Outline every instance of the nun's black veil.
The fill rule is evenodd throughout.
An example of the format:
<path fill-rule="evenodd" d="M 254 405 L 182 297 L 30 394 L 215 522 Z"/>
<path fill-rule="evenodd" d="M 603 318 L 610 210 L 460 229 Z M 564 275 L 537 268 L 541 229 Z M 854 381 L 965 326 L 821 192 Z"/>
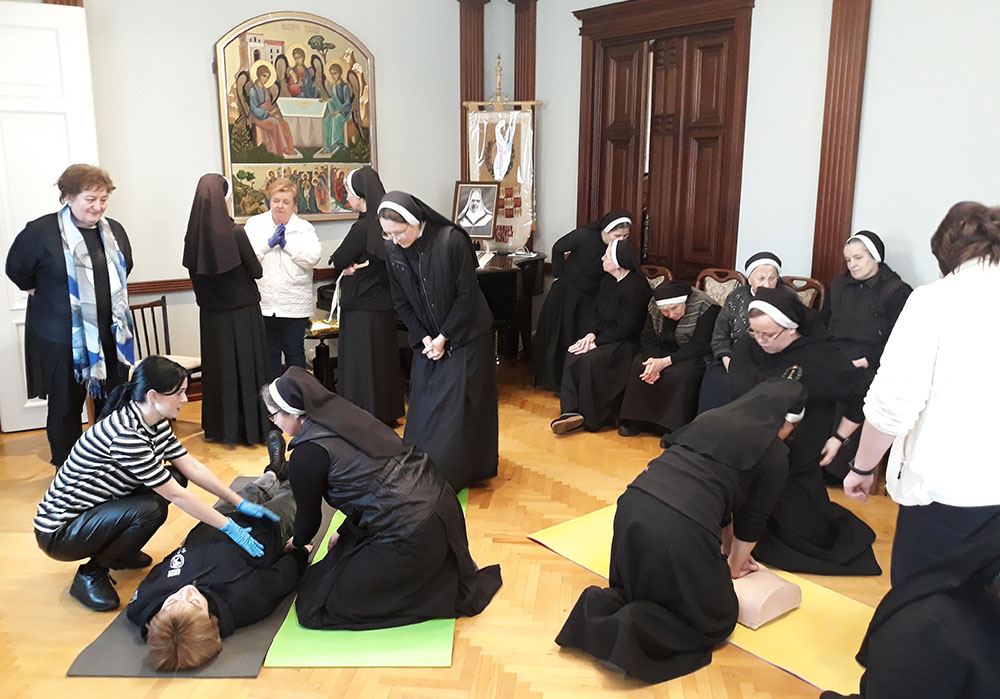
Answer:
<path fill-rule="evenodd" d="M 415 217 L 418 221 L 438 224 L 455 228 L 464 234 L 470 245 L 470 251 L 475 259 L 475 250 L 471 238 L 466 230 L 441 214 L 416 197 L 401 191 L 390 191 L 382 198 L 383 202 L 390 202 L 404 208 Z"/>
<path fill-rule="evenodd" d="M 366 251 L 372 257 L 381 260 L 385 260 L 385 249 L 383 237 L 383 231 L 377 215 L 376 208 L 385 195 L 384 185 L 376 171 L 368 165 L 352 172 L 350 176 L 350 187 L 356 195 L 365 200 L 367 211 L 359 214 L 359 218 L 363 218 L 366 223 Z"/>

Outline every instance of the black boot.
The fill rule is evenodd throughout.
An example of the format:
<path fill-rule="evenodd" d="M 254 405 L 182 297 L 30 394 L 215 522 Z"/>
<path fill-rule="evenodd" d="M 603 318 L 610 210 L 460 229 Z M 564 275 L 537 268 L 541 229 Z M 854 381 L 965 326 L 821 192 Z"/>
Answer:
<path fill-rule="evenodd" d="M 70 595 L 78 600 L 87 607 L 97 611 L 109 611 L 117 609 L 120 605 L 120 599 L 113 585 L 114 581 L 109 575 L 108 570 L 91 561 L 79 567 L 70 589 Z"/>
<path fill-rule="evenodd" d="M 266 443 L 269 459 L 269 463 L 265 470 L 274 472 L 280 482 L 286 481 L 288 477 L 287 468 L 287 462 L 285 458 L 285 452 L 286 446 L 283 434 L 279 431 L 269 431 L 266 437 Z"/>

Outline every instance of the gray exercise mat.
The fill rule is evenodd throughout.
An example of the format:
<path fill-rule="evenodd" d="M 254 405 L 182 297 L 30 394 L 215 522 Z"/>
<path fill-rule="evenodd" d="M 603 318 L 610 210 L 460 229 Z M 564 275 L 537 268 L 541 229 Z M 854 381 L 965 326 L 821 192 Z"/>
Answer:
<path fill-rule="evenodd" d="M 147 647 L 141 637 L 139 628 L 127 619 L 124 608 L 104 631 L 78 655 L 67 672 L 68 677 L 142 677 L 153 678 L 176 677 L 221 678 L 250 678 L 257 677 L 270 646 L 292 603 L 294 595 L 290 595 L 268 618 L 248 627 L 240 628 L 222 642 L 222 650 L 218 656 L 200 668 L 174 672 L 157 672 L 146 663 Z M 333 516 L 333 510 L 323 503 L 323 521 L 313 542 L 314 548 L 328 529 Z M 248 477 L 238 477 L 231 486 L 235 490 L 253 479 Z"/>

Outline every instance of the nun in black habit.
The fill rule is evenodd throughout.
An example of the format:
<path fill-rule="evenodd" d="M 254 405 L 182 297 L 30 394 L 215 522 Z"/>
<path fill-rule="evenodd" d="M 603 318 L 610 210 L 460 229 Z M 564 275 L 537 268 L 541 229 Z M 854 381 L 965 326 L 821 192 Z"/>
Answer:
<path fill-rule="evenodd" d="M 304 548 L 316 534 L 322 518 L 321 500 L 344 513 L 346 520 L 330 538 L 329 551 L 321 561 L 306 569 L 295 604 L 300 625 L 310 628 L 368 629 L 393 627 L 433 619 L 476 615 L 484 609 L 501 585 L 500 566 L 494 565 L 479 570 L 470 555 L 463 512 L 453 490 L 441 477 L 428 456 L 403 442 L 396 433 L 369 413 L 325 389 L 316 378 L 304 370 L 293 366 L 261 392 L 275 423 L 290 437 L 289 481 L 297 506 L 291 546 Z"/>
<path fill-rule="evenodd" d="M 582 427 L 593 432 L 617 420 L 634 355 L 638 348 L 639 338 L 646 316 L 651 292 L 648 282 L 639 267 L 637 257 L 626 241 L 616 239 L 611 242 L 601 260 L 605 274 L 594 302 L 594 319 L 584 335 L 568 348 L 560 391 L 561 415 L 549 425 L 555 434 L 564 434 Z"/>
<path fill-rule="evenodd" d="M 756 555 L 763 562 L 788 571 L 828 575 L 880 575 L 881 571 L 871 547 L 876 535 L 871 528 L 846 508 L 830 501 L 821 470 L 835 458 L 840 446 L 863 421 L 862 406 L 866 384 L 864 376 L 834 344 L 798 332 L 807 319 L 804 305 L 778 289 L 759 288 L 748 308 L 750 327 L 748 333 L 734 344 L 729 371 L 734 399 L 768 378 L 778 376 L 792 365 L 802 368 L 801 380 L 809 392 L 807 417 L 789 440 L 789 478 L 782 498 L 768 522 L 767 530 L 757 546 Z M 845 404 L 843 419 L 837 421 L 838 402 Z"/>
<path fill-rule="evenodd" d="M 203 393 L 202 406 L 202 424 L 206 439 L 228 443 L 254 444 L 263 442 L 267 431 L 267 417 L 257 397 L 259 389 L 267 380 L 267 340 L 260 308 L 260 294 L 255 280 L 262 277 L 262 267 L 242 226 L 236 225 L 229 214 L 226 201 L 229 184 L 220 174 L 205 174 L 198 182 L 184 241 L 183 264 L 189 271 L 196 300 L 200 310 L 200 327 Z"/>
<path fill-rule="evenodd" d="M 949 555 L 893 587 L 878 605 L 856 658 L 866 670 L 860 681 L 860 693 L 849 696 L 864 699 L 911 699 L 915 697 L 933 697 L 937 699 L 991 699 L 997 696 L 1000 685 L 1000 523 L 1000 517 L 993 517 Z M 833 699 L 843 696 L 829 690 L 821 695 L 821 699 Z"/>
<path fill-rule="evenodd" d="M 681 281 L 673 280 L 660 283 L 653 291 L 653 298 L 640 340 L 640 351 L 633 361 L 622 405 L 618 431 L 621 436 L 634 436 L 648 428 L 660 433 L 673 430 L 691 421 L 697 413 L 699 389 L 711 351 L 710 343 L 714 325 L 720 309 L 708 295 Z"/>
<path fill-rule="evenodd" d="M 532 371 L 540 385 L 549 390 L 559 391 L 567 347 L 581 337 L 593 326 L 593 302 L 604 276 L 599 262 L 611 240 L 628 238 L 632 223 L 629 212 L 622 210 L 613 210 L 600 219 L 577 228 L 562 237 L 553 245 L 551 263 L 554 280 L 541 309 L 533 346 Z"/>
<path fill-rule="evenodd" d="M 654 684 L 688 674 L 710 663 L 713 648 L 733 633 L 740 608 L 731 581 L 758 569 L 750 554 L 771 510 L 779 498 L 786 477 L 788 451 L 781 440 L 792 428 L 788 422 L 800 419 L 806 391 L 797 381 L 780 378 L 766 381 L 729 405 L 706 412 L 669 436 L 672 445 L 649 464 L 618 499 L 611 550 L 609 588 L 589 587 L 582 593 L 555 641 L 560 645 L 578 647 L 629 675 Z"/>
<path fill-rule="evenodd" d="M 443 477 L 455 490 L 497 476 L 498 458 L 497 394 L 492 326 L 493 318 L 476 278 L 477 258 L 468 234 L 418 199 L 404 192 L 390 192 L 382 199 L 377 212 L 387 240 L 385 244 L 391 291 L 396 310 L 407 326 L 409 344 L 414 349 L 410 379 L 410 401 L 403 438 L 431 457 Z"/>
<path fill-rule="evenodd" d="M 337 390 L 340 395 L 369 412 L 384 423 L 391 425 L 404 415 L 404 407 L 395 315 L 386 268 L 386 254 L 382 228 L 374 210 L 386 192 L 376 171 L 368 166 L 349 172 L 345 180 L 349 206 L 360 215 L 328 262 L 341 271 Z"/>

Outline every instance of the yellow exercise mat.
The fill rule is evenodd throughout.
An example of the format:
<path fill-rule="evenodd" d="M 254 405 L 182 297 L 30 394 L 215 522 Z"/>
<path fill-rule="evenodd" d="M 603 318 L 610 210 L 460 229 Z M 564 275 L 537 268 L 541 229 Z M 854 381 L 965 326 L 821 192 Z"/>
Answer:
<path fill-rule="evenodd" d="M 866 605 L 792 574 L 772 569 L 777 574 L 799 586 L 802 591 L 802 606 L 754 631 L 739 624 L 728 640 L 735 645 L 778 667 L 783 669 L 820 688 L 847 694 L 857 692 L 863 668 L 854 660 L 874 610 Z M 531 539 L 572 561 L 603 577 L 608 577 L 615 508 L 614 505 L 529 535 Z"/>
<path fill-rule="evenodd" d="M 610 555 L 616 505 L 611 505 L 594 512 L 542 530 L 532 534 L 528 537 L 564 557 L 607 579 L 609 575 Z"/>

